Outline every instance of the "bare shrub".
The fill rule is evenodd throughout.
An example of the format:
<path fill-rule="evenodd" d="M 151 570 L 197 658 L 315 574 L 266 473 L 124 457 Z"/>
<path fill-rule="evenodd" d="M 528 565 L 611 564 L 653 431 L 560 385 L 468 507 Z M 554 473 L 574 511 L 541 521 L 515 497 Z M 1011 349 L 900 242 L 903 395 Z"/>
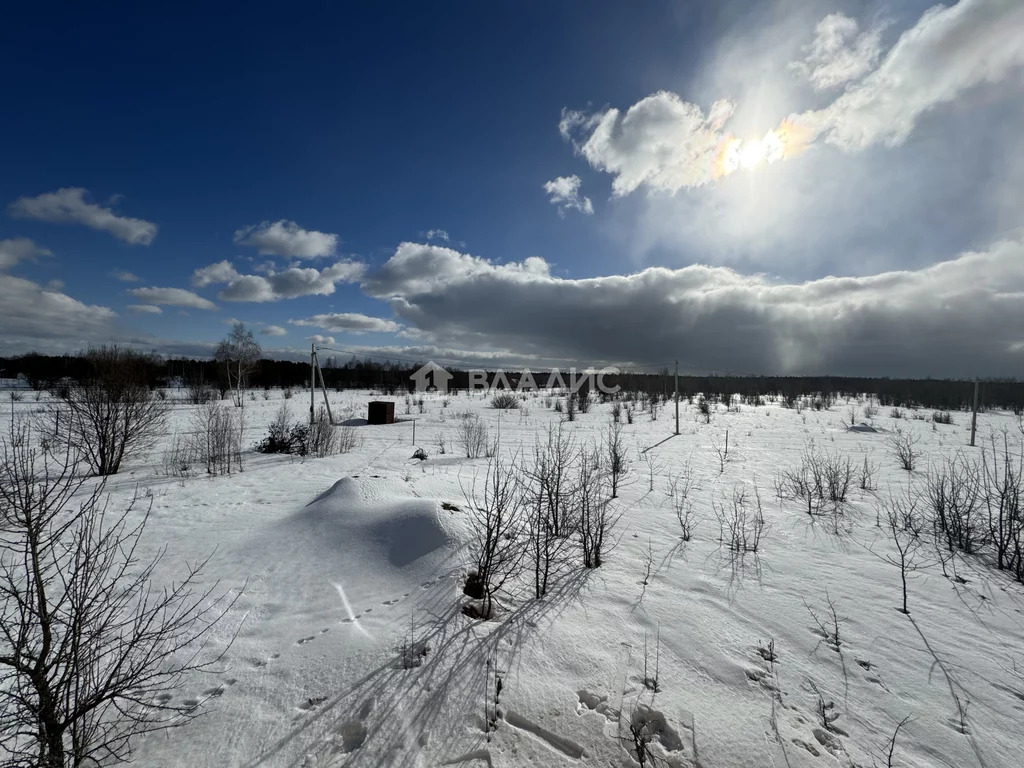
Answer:
<path fill-rule="evenodd" d="M 226 596 L 214 596 L 215 586 L 201 588 L 203 562 L 188 568 L 177 581 L 159 589 L 152 582 L 161 556 L 143 563 L 137 550 L 149 514 L 134 509 L 136 500 L 122 512 L 111 512 L 101 500 L 103 483 L 89 490 L 74 469 L 80 458 L 72 444 L 56 455 L 33 446 L 29 429 L 14 425 L 0 444 L 0 649 L 0 747 L 7 765 L 59 768 L 120 763 L 131 759 L 133 738 L 183 724 L 200 714 L 198 704 L 156 697 L 179 688 L 187 673 L 210 670 L 220 657 L 209 658 L 207 634 L 233 604 Z"/>
<path fill-rule="evenodd" d="M 574 491 L 583 564 L 585 568 L 596 568 L 601 566 L 607 553 L 611 533 L 618 521 L 618 517 L 611 510 L 609 499 L 605 497 L 607 478 L 601 468 L 600 457 L 595 453 L 581 451 L 577 479 Z"/>
<path fill-rule="evenodd" d="M 331 421 L 326 409 L 322 405 L 317 411 L 309 427 L 308 440 L 308 454 L 314 456 L 322 458 L 333 454 L 338 451 L 339 438 L 338 429 Z"/>
<path fill-rule="evenodd" d="M 240 414 L 216 402 L 209 402 L 193 414 L 192 421 L 194 443 L 193 450 L 196 456 L 205 463 L 208 474 L 215 475 L 230 475 L 233 469 L 242 471 L 241 445 L 243 422 Z"/>
<path fill-rule="evenodd" d="M 521 403 L 514 393 L 507 391 L 496 393 L 491 399 L 491 407 L 497 409 L 517 409 Z"/>
<path fill-rule="evenodd" d="M 612 423 L 619 423 L 621 418 L 622 410 L 621 402 L 616 401 L 612 403 L 611 412 Z"/>
<path fill-rule="evenodd" d="M 680 526 L 682 539 L 686 541 L 690 541 L 696 526 L 694 511 L 694 506 L 689 496 L 694 484 L 692 468 L 687 461 L 678 475 L 671 477 L 668 483 L 668 493 L 672 507 L 675 513 Z"/>
<path fill-rule="evenodd" d="M 608 475 L 610 484 L 611 498 L 616 498 L 624 474 L 628 471 L 629 461 L 624 441 L 622 437 L 622 429 L 620 424 L 613 423 L 606 434 L 605 439 L 604 462 Z"/>
<path fill-rule="evenodd" d="M 916 463 L 917 455 L 916 445 L 919 441 L 919 437 L 911 431 L 904 431 L 897 428 L 888 439 L 893 455 L 901 468 L 907 471 L 913 471 Z"/>
<path fill-rule="evenodd" d="M 575 393 L 569 393 L 565 399 L 564 420 L 571 422 L 575 421 L 577 412 L 577 399 Z"/>
<path fill-rule="evenodd" d="M 577 510 L 574 501 L 575 489 L 572 478 L 573 444 L 560 425 L 549 427 L 546 444 L 535 444 L 532 465 L 521 467 L 519 472 L 523 486 L 523 502 L 528 514 L 526 529 L 533 569 L 535 597 L 539 598 L 545 595 L 551 580 L 566 560 L 571 534 L 577 527 Z"/>
<path fill-rule="evenodd" d="M 735 484 L 730 498 L 723 494 L 720 503 L 712 497 L 712 509 L 718 519 L 720 527 L 720 539 L 735 553 L 758 552 L 765 525 L 760 494 L 755 484 L 752 499 L 744 484 Z"/>
<path fill-rule="evenodd" d="M 336 426 L 335 433 L 337 440 L 337 452 L 343 454 L 349 453 L 357 447 L 359 443 L 359 436 L 355 426 L 346 424 Z M 442 453 L 445 453 L 442 447 Z"/>
<path fill-rule="evenodd" d="M 85 357 L 90 369 L 88 376 L 80 383 L 69 383 L 63 394 L 48 410 L 54 436 L 85 462 L 96 475 L 105 476 L 117 473 L 126 453 L 136 454 L 151 447 L 166 420 L 167 404 L 153 397 L 146 384 L 147 357 L 112 345 L 91 350 Z"/>
<path fill-rule="evenodd" d="M 504 463 L 499 459 L 491 459 L 485 471 L 482 487 L 478 489 L 476 478 L 469 492 L 464 491 L 471 522 L 472 536 L 471 549 L 473 562 L 464 587 L 464 593 L 478 602 L 473 611 L 481 618 L 487 619 L 492 616 L 496 596 L 502 592 L 506 584 L 520 573 L 526 549 L 523 545 L 524 525 L 521 512 L 518 480 L 512 466 Z"/>
<path fill-rule="evenodd" d="M 186 402 L 195 405 L 203 405 L 214 399 L 214 390 L 200 379 L 196 379 L 189 382 L 186 387 Z"/>
<path fill-rule="evenodd" d="M 484 457 L 492 452 L 488 428 L 479 417 L 469 411 L 461 415 L 461 419 L 456 429 L 456 439 L 466 457 L 472 459 Z"/>
<path fill-rule="evenodd" d="M 162 462 L 164 474 L 173 477 L 184 478 L 194 475 L 201 461 L 195 446 L 195 441 L 191 435 L 178 435 L 173 438 L 171 445 L 164 453 Z"/>
<path fill-rule="evenodd" d="M 877 485 L 876 478 L 879 468 L 878 464 L 870 461 L 865 454 L 859 473 L 859 486 L 861 490 L 868 491 L 872 491 L 877 490 Z"/>
<path fill-rule="evenodd" d="M 1008 433 L 1003 432 L 1001 444 L 993 434 L 989 446 L 983 449 L 982 479 L 985 503 L 987 511 L 989 540 L 995 551 L 997 568 L 1011 570 L 1019 581 L 1024 581 L 1024 446 L 1011 444 Z"/>
<path fill-rule="evenodd" d="M 949 551 L 961 550 L 966 554 L 972 554 L 978 551 L 983 542 L 985 534 L 985 524 L 981 514 L 982 496 L 982 469 L 959 450 L 956 455 L 930 467 L 925 480 L 925 494 L 933 516 L 932 522 L 936 537 L 942 539 Z"/>
<path fill-rule="evenodd" d="M 854 476 L 853 466 L 849 457 L 818 450 L 810 443 L 804 448 L 799 469 L 783 471 L 775 480 L 776 495 L 781 499 L 800 501 L 808 515 L 815 516 L 829 512 L 838 513 L 846 501 Z"/>
<path fill-rule="evenodd" d="M 950 411 L 935 411 L 932 416 L 932 422 L 938 424 L 950 425 L 954 424 Z"/>

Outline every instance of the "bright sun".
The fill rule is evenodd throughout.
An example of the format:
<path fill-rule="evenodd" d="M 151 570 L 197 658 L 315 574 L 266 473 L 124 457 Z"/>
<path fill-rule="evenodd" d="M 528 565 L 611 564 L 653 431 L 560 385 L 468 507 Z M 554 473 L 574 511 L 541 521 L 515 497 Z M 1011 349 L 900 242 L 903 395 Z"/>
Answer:
<path fill-rule="evenodd" d="M 724 141 L 717 152 L 714 171 L 715 178 L 720 178 L 731 174 L 740 169 L 753 170 L 766 163 L 770 164 L 799 152 L 802 147 L 802 142 L 793 142 L 792 131 L 785 122 L 778 130 L 769 131 L 761 139 L 741 139 L 731 136 Z"/>

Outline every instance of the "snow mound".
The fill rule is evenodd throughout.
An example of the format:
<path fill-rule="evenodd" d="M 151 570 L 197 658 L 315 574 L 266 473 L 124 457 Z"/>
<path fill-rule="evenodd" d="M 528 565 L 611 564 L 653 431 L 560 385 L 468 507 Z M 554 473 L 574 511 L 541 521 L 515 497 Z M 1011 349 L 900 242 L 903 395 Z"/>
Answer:
<path fill-rule="evenodd" d="M 846 430 L 850 432 L 869 433 L 877 433 L 879 430 L 863 422 L 862 423 L 850 426 Z"/>
<path fill-rule="evenodd" d="M 297 517 L 314 527 L 318 539 L 339 542 L 339 549 L 351 555 L 354 550 L 379 557 L 379 561 L 397 568 L 403 568 L 433 553 L 446 549 L 453 541 L 439 519 L 437 502 L 427 499 L 398 497 L 401 490 L 391 483 L 381 484 L 348 477 L 340 480 L 309 503 Z"/>

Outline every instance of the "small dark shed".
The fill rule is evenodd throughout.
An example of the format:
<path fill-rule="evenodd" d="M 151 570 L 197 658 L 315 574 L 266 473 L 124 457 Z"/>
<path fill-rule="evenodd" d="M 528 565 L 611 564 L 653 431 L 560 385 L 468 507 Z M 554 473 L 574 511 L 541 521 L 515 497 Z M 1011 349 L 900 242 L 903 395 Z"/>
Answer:
<path fill-rule="evenodd" d="M 395 403 L 392 401 L 370 401 L 368 407 L 368 415 L 367 422 L 372 425 L 377 424 L 393 424 L 395 421 Z"/>

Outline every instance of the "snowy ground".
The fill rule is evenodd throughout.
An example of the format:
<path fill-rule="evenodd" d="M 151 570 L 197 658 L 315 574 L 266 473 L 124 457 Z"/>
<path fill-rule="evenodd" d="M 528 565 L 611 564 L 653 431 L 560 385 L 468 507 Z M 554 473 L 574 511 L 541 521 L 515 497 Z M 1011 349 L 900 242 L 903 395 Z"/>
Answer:
<path fill-rule="evenodd" d="M 910 583 L 910 617 L 899 612 L 899 571 L 879 557 L 893 548 L 875 525 L 875 494 L 855 490 L 846 522 L 838 533 L 773 496 L 774 473 L 797 465 L 806 442 L 881 464 L 879 495 L 913 478 L 891 459 L 884 432 L 897 425 L 917 432 L 927 457 L 954 451 L 968 443 L 969 414 L 955 413 L 953 426 L 890 418 L 887 408 L 872 419 L 878 433 L 846 431 L 844 401 L 825 412 L 744 406 L 702 424 L 693 405 L 681 404 L 681 435 L 673 437 L 672 405 L 625 428 L 633 463 L 616 508 L 622 512 L 617 544 L 603 568 L 567 572 L 546 600 L 528 600 L 529 588 L 499 621 L 477 622 L 460 613 L 467 527 L 464 493 L 487 461 L 461 459 L 452 443 L 458 412 L 476 411 L 501 438 L 502 456 L 528 447 L 562 416 L 531 396 L 523 413 L 489 409 L 487 399 L 462 394 L 443 407 L 440 396 L 427 395 L 426 413 L 408 415 L 397 397 L 399 419 L 417 419 L 414 446 L 411 421 L 385 426 L 360 426 L 356 451 L 322 460 L 246 454 L 244 472 L 225 477 L 169 478 L 162 473 L 162 455 L 175 431 L 188 430 L 190 407 L 177 404 L 163 445 L 130 461 L 108 484 L 113 504 L 124 504 L 135 490 L 153 498 L 146 544 L 168 547 L 166 577 L 181 563 L 213 554 L 205 578 L 242 594 L 217 634 L 216 647 L 238 632 L 218 675 L 199 676 L 173 696 L 205 703 L 206 715 L 182 728 L 138 742 L 137 762 L 144 766 L 580 766 L 637 765 L 625 748 L 629 718 L 637 711 L 664 723 L 656 748 L 662 764 L 677 766 L 885 766 L 888 740 L 900 719 L 914 718 L 900 731 L 893 766 L 1021 766 L 1024 753 L 1024 589 L 977 560 L 959 564 L 963 585 L 944 578 L 938 566 L 917 574 Z M 741 482 L 760 487 L 768 528 L 758 553 L 738 560 L 724 552 L 710 503 Z M 695 470 L 697 529 L 685 544 L 667 494 L 668 481 L 688 460 Z M 262 436 L 281 401 L 278 391 L 246 403 L 247 448 Z M 598 440 L 610 422 L 609 405 L 597 405 L 567 426 L 577 441 Z M 844 619 L 839 651 L 824 642 L 806 606 L 824 614 L 827 593 Z M 430 648 L 422 666 L 404 669 L 399 648 L 410 627 Z M 489 739 L 484 732 L 485 691 L 492 692 L 496 673 L 502 678 L 501 719 Z M 335 409 L 363 411 L 371 393 L 331 394 Z M 981 414 L 978 435 L 1017 425 L 1011 414 Z M 645 653 L 652 667 L 660 631 L 659 691 L 643 687 Z M 829 731 L 818 721 L 816 688 L 839 716 Z M 20 402 L 4 403 L 4 419 L 41 408 L 28 392 Z M 722 442 L 729 429 L 729 458 L 722 473 L 711 441 Z M 295 419 L 303 419 L 308 402 L 300 393 L 291 401 Z M 428 451 L 427 462 L 411 460 L 415 445 Z M 774 666 L 763 658 L 771 640 L 778 656 Z M 448 454 L 438 454 L 437 438 L 448 436 Z"/>

